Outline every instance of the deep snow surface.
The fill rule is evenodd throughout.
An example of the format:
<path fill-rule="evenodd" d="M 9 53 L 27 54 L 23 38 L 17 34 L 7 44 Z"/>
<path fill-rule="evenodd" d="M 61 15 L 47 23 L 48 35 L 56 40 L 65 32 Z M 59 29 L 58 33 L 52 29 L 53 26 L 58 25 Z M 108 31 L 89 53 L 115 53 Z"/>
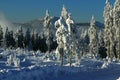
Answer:
<path fill-rule="evenodd" d="M 8 50 L 1 49 L 0 51 L 1 53 L 4 57 L 1 59 L 0 60 L 0 80 L 120 80 L 120 63 L 114 61 L 110 62 L 106 60 L 98 60 L 89 58 L 86 56 L 82 57 L 82 58 L 79 65 L 79 63 L 73 63 L 71 68 L 70 66 L 69 68 L 69 64 L 65 62 L 64 64 L 65 65 L 61 67 L 59 64 L 59 62 L 56 57 L 53 51 L 51 54 L 46 53 L 42 53 L 39 51 L 35 52 L 31 51 L 26 51 L 21 49 L 11 50 L 6 49 Z M 13 55 L 12 59 L 17 60 L 13 58 L 16 58 L 20 59 L 20 64 L 19 66 L 15 66 L 14 63 L 14 61 L 11 62 L 11 65 L 8 66 L 7 63 L 7 61 L 10 55 Z"/>

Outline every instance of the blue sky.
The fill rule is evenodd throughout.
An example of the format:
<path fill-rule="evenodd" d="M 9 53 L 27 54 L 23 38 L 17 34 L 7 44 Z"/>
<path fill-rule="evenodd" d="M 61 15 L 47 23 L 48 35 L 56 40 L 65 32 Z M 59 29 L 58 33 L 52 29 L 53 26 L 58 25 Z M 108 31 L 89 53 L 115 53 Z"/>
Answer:
<path fill-rule="evenodd" d="M 102 22 L 103 22 L 103 12 L 105 4 L 105 1 L 107 0 L 0 0 L 0 12 L 4 13 L 4 14 L 8 20 L 12 21 L 13 22 L 24 22 L 29 21 L 33 19 L 39 18 L 43 18 L 45 16 L 45 12 L 47 8 L 48 9 L 50 13 L 51 16 L 60 16 L 63 3 L 65 5 L 69 13 L 70 12 L 72 15 L 73 19 L 77 22 L 89 22 L 91 18 L 92 15 L 94 15 L 96 20 Z M 114 1 L 115 0 L 111 0 L 112 5 Z"/>

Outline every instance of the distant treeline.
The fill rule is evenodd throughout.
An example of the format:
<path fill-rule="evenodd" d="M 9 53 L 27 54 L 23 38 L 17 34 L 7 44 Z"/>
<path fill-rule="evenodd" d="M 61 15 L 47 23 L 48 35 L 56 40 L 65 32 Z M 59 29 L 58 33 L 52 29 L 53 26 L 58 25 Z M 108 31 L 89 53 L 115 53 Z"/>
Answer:
<path fill-rule="evenodd" d="M 41 50 L 39 51 L 44 52 L 48 51 L 48 47 L 46 43 L 47 38 L 43 35 L 45 34 L 40 33 L 42 34 L 39 34 L 33 31 L 34 32 L 30 32 L 29 27 L 26 31 L 26 33 L 23 33 L 23 31 L 22 27 L 14 33 L 13 31 L 9 31 L 8 26 L 6 29 L 5 35 L 3 35 L 2 26 L 0 29 L 0 43 L 1 47 L 3 45 L 7 48 L 25 48 L 29 50 L 35 50 L 33 51 Z M 50 51 L 55 50 L 57 46 L 57 42 L 53 40 L 53 36 L 51 36 L 50 41 Z"/>

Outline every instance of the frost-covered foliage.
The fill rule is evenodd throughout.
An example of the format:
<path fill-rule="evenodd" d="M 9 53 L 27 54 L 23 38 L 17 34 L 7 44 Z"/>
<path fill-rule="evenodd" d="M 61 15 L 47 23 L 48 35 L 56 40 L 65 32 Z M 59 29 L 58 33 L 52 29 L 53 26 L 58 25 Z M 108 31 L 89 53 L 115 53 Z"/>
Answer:
<path fill-rule="evenodd" d="M 76 40 L 77 42 L 76 37 L 76 28 L 74 20 L 71 18 L 71 14 L 67 12 L 66 7 L 65 9 L 64 5 L 61 13 L 60 19 L 58 19 L 55 23 L 55 27 L 57 28 L 56 33 L 57 40 L 58 46 L 56 50 L 56 53 L 59 53 L 61 57 L 59 58 L 62 58 L 61 64 L 62 63 L 63 64 L 62 60 L 63 61 L 63 57 L 65 53 L 66 53 L 67 59 L 68 57 L 68 61 L 70 64 L 71 67 L 72 61 L 73 54 L 74 55 L 78 52 L 76 51 L 77 49 L 76 43 L 77 45 Z"/>
<path fill-rule="evenodd" d="M 68 27 L 68 31 L 69 35 L 71 35 L 72 37 L 74 27 L 74 23 L 75 24 L 71 17 L 71 14 L 69 12 L 68 17 L 66 20 L 66 23 Z"/>
<path fill-rule="evenodd" d="M 102 30 L 100 30 L 100 33 L 99 31 L 98 35 L 99 47 L 104 45 L 104 42 Z"/>
<path fill-rule="evenodd" d="M 115 40 L 115 45 L 117 57 L 120 59 L 120 0 L 115 0 L 114 6 L 113 9 L 113 25 L 115 29 L 114 32 L 114 34 L 115 38 L 114 36 Z"/>
<path fill-rule="evenodd" d="M 88 30 L 90 42 L 89 44 L 90 50 L 90 54 L 95 57 L 98 52 L 98 45 L 97 41 L 98 39 L 96 29 L 94 17 L 93 15 L 92 17 L 89 30 Z"/>
<path fill-rule="evenodd" d="M 59 18 L 55 23 L 56 29 L 57 27 L 56 34 L 57 40 L 56 38 L 58 46 L 56 50 L 59 50 L 55 52 L 59 52 L 57 53 L 60 54 L 61 61 L 61 65 L 63 65 L 63 56 L 65 52 L 64 50 L 66 49 L 67 45 L 67 37 L 68 31 L 66 27 L 65 21 L 62 16 L 60 16 L 60 20 Z"/>
<path fill-rule="evenodd" d="M 63 19 L 63 17 L 60 17 L 60 19 L 58 21 L 55 22 L 55 26 L 59 28 L 57 28 L 57 31 L 56 31 L 57 43 L 60 44 L 60 47 L 64 46 L 64 45 L 67 45 L 65 44 L 67 41 L 66 41 L 67 34 L 68 32 L 67 32 L 67 27 L 66 27 L 65 20 Z M 64 45 L 63 44 L 64 44 Z"/>
<path fill-rule="evenodd" d="M 105 24 L 104 22 L 105 25 L 104 38 L 105 45 L 107 49 L 107 54 L 108 58 L 112 58 L 113 56 L 112 57 L 113 52 L 113 48 L 114 44 L 113 39 L 115 39 L 111 37 L 113 37 L 112 28 L 113 30 L 112 26 L 113 28 L 112 15 L 112 7 L 109 1 L 110 0 L 106 0 L 106 5 L 104 11 L 104 16 Z"/>
<path fill-rule="evenodd" d="M 51 29 L 51 18 L 53 18 L 49 15 L 49 11 L 47 10 L 46 9 L 46 14 L 44 18 L 44 24 L 43 22 L 44 28 L 46 35 L 50 35 Z"/>
<path fill-rule="evenodd" d="M 72 61 L 72 59 L 74 55 L 77 55 L 77 57 L 80 56 L 76 54 L 78 53 L 79 54 L 77 51 L 77 46 L 75 45 L 77 45 L 76 41 L 77 43 L 76 34 L 76 28 L 74 20 L 71 18 L 71 14 L 69 12 L 68 17 L 66 20 L 66 23 L 68 27 L 68 34 L 67 45 L 68 55 L 67 53 L 69 61 L 71 67 Z"/>

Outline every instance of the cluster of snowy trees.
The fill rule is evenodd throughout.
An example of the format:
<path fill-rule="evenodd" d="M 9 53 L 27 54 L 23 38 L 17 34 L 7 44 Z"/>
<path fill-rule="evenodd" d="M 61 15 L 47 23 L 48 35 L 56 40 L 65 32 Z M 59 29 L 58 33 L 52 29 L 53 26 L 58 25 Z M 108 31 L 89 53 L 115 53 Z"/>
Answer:
<path fill-rule="evenodd" d="M 80 46 L 84 48 L 89 47 L 89 51 L 88 53 L 92 55 L 90 56 L 96 58 L 98 55 L 99 53 L 102 58 L 106 58 L 113 60 L 111 59 L 116 58 L 120 59 L 120 0 L 115 0 L 114 6 L 112 8 L 112 6 L 109 1 L 110 0 L 106 0 L 106 5 L 104 11 L 104 16 L 105 24 L 104 35 L 101 34 L 104 33 L 100 30 L 101 31 L 97 31 L 96 27 L 95 22 L 94 16 L 93 15 L 90 24 L 90 26 L 87 32 L 88 32 L 89 38 L 89 45 L 84 46 Z M 61 66 L 63 63 L 63 57 L 66 52 L 67 55 L 69 60 L 68 60 L 70 63 L 70 67 L 72 62 L 73 53 L 79 54 L 80 55 L 76 57 L 81 57 L 81 52 L 80 50 L 76 43 L 75 44 L 76 40 L 77 40 L 78 43 L 80 41 L 75 38 L 78 36 L 74 32 L 76 25 L 75 27 L 75 23 L 71 18 L 71 17 L 64 6 L 63 7 L 60 18 L 55 22 L 55 25 L 57 28 L 56 34 L 58 46 L 56 50 L 58 50 L 55 52 L 60 54 L 61 62 Z M 82 53 L 85 53 L 85 51 L 82 51 Z M 79 50 L 77 50 L 78 48 Z"/>
<path fill-rule="evenodd" d="M 115 0 L 114 6 L 111 5 L 109 0 L 106 0 L 106 5 L 104 9 L 104 22 L 105 26 L 104 35 L 104 39 L 105 45 L 107 49 L 107 56 L 109 59 L 113 59 L 114 57 L 120 59 L 120 0 Z"/>
<path fill-rule="evenodd" d="M 101 30 L 98 31 L 96 26 L 94 16 L 92 16 L 89 29 L 84 31 L 83 32 L 82 34 L 78 34 L 77 26 L 71 16 L 71 13 L 68 13 L 68 12 L 64 5 L 63 6 L 61 13 L 61 16 L 55 21 L 54 25 L 52 25 L 52 19 L 53 19 L 50 15 L 48 10 L 46 10 L 46 17 L 45 15 L 44 20 L 43 27 L 44 25 L 44 30 L 40 35 L 33 30 L 33 32 L 32 33 L 29 29 L 29 27 L 24 35 L 22 27 L 14 33 L 7 28 L 6 29 L 5 35 L 3 37 L 3 32 L 1 26 L 0 27 L 0 44 L 2 40 L 3 41 L 7 48 L 15 47 L 26 48 L 29 50 L 36 50 L 34 51 L 40 50 L 43 52 L 49 51 L 49 53 L 52 49 L 56 50 L 56 54 L 59 54 L 58 59 L 62 60 L 61 61 L 61 65 L 63 65 L 64 57 L 67 57 L 67 60 L 70 64 L 71 67 L 72 63 L 72 58 L 76 58 L 77 61 L 80 61 L 81 56 L 86 55 L 85 53 L 89 53 L 91 57 L 96 58 L 98 55 L 99 53 L 102 58 L 106 58 L 106 56 L 111 59 L 115 58 L 119 58 L 120 60 L 120 0 L 115 0 L 114 6 L 112 8 L 112 6 L 109 1 L 110 0 L 106 0 L 106 5 L 104 9 L 104 23 L 105 27 L 104 32 Z M 53 33 L 52 27 L 54 26 L 56 29 L 56 33 L 54 38 Z M 4 40 L 1 39 L 5 38 L 4 39 Z M 85 50 L 89 49 L 88 50 L 88 51 Z M 55 40 L 53 39 L 56 38 Z"/>

